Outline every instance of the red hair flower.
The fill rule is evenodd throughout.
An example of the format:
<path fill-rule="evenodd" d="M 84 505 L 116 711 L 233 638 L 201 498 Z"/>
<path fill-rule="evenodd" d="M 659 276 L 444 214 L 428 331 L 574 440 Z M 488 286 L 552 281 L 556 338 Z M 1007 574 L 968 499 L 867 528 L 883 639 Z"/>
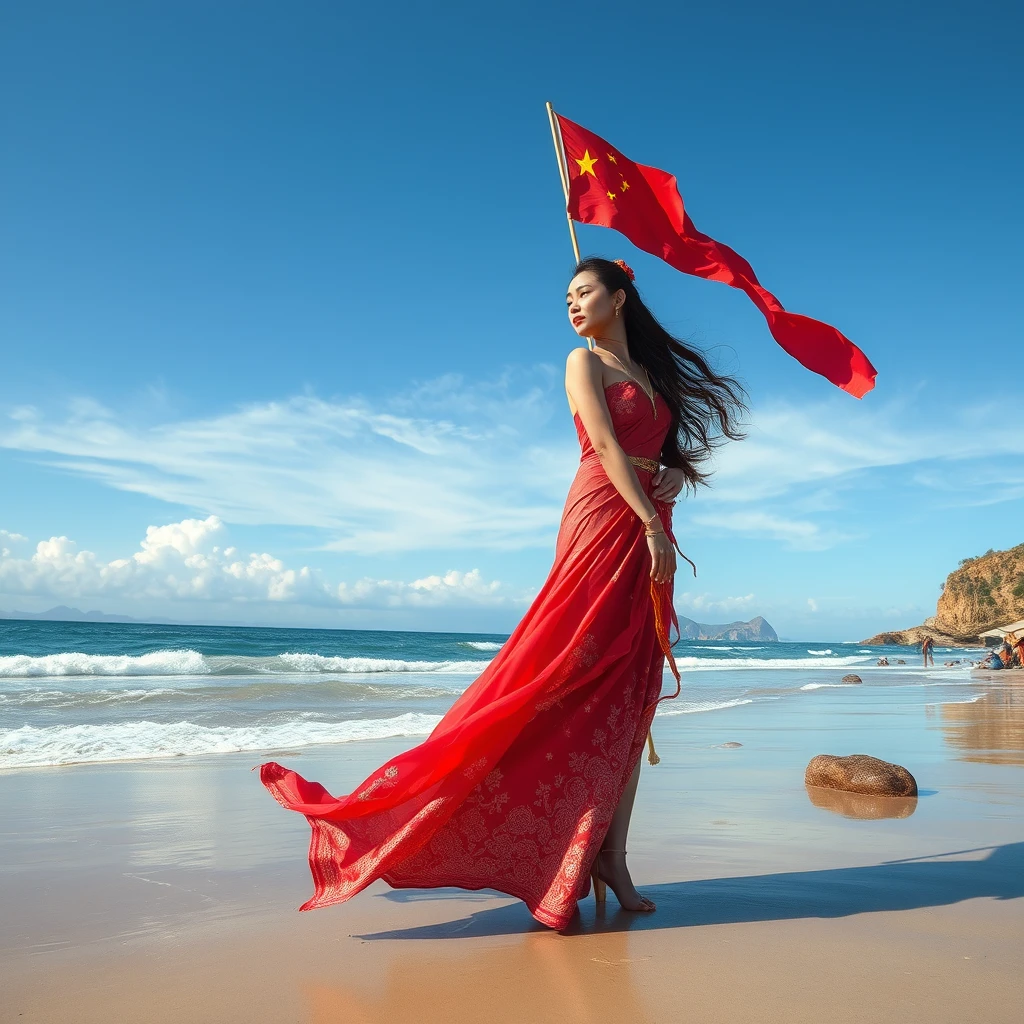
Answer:
<path fill-rule="evenodd" d="M 621 259 L 617 259 L 612 261 L 621 268 L 631 281 L 635 281 L 635 275 L 633 270 Z"/>

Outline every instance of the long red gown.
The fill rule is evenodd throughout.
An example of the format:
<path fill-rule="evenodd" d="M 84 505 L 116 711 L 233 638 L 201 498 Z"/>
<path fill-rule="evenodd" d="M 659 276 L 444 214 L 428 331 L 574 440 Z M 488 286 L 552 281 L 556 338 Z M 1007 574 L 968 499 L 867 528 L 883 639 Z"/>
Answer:
<path fill-rule="evenodd" d="M 347 900 L 376 879 L 404 888 L 452 886 L 495 889 L 523 900 L 536 920 L 554 928 L 565 928 L 590 885 L 589 872 L 617 804 L 641 753 L 661 693 L 665 655 L 679 684 L 668 636 L 669 623 L 676 625 L 671 582 L 655 586 L 650 579 L 651 558 L 641 522 L 609 480 L 577 415 L 581 460 L 566 501 L 557 537 L 554 564 L 541 590 L 501 650 L 421 744 L 387 761 L 346 797 L 333 797 L 321 786 L 272 761 L 261 766 L 261 780 L 284 807 L 305 814 L 312 828 L 309 858 L 315 892 L 302 911 Z M 650 398 L 632 381 L 616 381 L 604 390 L 617 439 L 626 454 L 657 460 L 670 424 L 670 409 L 658 393 L 656 419 Z M 653 501 L 671 538 L 671 504 Z M 641 486 L 650 494 L 652 471 L 635 467 Z"/>

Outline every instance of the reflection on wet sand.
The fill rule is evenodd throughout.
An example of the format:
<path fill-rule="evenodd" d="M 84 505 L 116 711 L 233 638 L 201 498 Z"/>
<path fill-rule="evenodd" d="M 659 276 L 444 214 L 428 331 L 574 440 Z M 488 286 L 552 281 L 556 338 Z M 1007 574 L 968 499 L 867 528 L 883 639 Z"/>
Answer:
<path fill-rule="evenodd" d="M 811 801 L 816 806 L 833 812 L 848 818 L 875 820 L 887 818 L 906 818 L 913 814 L 917 806 L 917 797 L 889 797 L 859 794 L 807 785 L 806 790 Z"/>
<path fill-rule="evenodd" d="M 940 705 L 941 727 L 946 742 L 954 749 L 962 752 L 960 760 L 1001 764 L 1024 764 L 1024 679 L 1005 685 L 997 685 L 989 692 L 971 703 L 948 703 Z"/>
<path fill-rule="evenodd" d="M 633 977 L 633 965 L 652 959 L 648 956 L 630 957 L 625 933 L 604 934 L 599 942 L 568 942 L 554 933 L 526 935 L 523 941 L 481 948 L 478 944 L 459 943 L 458 951 L 443 951 L 435 948 L 422 952 L 381 950 L 387 962 L 383 978 L 356 980 L 344 985 L 321 981 L 305 986 L 310 1024 L 377 1024 L 382 1021 L 444 1020 L 446 1024 L 462 1022 L 539 1020 L 557 1021 L 630 1019 L 631 1024 L 650 1022 Z M 439 1003 L 437 996 L 440 983 L 451 997 Z M 519 1015 L 526 1004 L 534 1008 L 529 1019 Z"/>

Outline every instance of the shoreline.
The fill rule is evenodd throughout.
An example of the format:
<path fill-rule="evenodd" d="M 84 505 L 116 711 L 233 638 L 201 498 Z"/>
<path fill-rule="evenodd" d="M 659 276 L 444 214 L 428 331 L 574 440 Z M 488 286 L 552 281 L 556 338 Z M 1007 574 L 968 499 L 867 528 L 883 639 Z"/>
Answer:
<path fill-rule="evenodd" d="M 0 984 L 2 1021 L 88 1024 L 92 1021 L 337 1022 L 675 1020 L 879 1021 L 1015 1022 L 1024 988 L 1024 696 L 995 680 L 971 700 L 913 706 L 861 688 L 819 689 L 820 699 L 657 718 L 655 732 L 662 764 L 644 769 L 628 847 L 637 886 L 659 904 L 654 915 L 624 915 L 611 897 L 603 916 L 588 897 L 566 934 L 542 928 L 519 902 L 488 891 L 390 890 L 380 881 L 343 905 L 300 914 L 295 909 L 312 891 L 305 855 L 309 825 L 273 802 L 249 768 L 268 758 L 264 752 L 14 770 L 0 774 L 6 828 L 0 834 Z M 883 816 L 865 800 L 817 799 L 802 784 L 809 756 L 861 750 L 906 764 L 919 780 L 920 798 L 900 816 Z M 340 793 L 411 740 L 391 739 L 277 751 L 272 755 Z"/>

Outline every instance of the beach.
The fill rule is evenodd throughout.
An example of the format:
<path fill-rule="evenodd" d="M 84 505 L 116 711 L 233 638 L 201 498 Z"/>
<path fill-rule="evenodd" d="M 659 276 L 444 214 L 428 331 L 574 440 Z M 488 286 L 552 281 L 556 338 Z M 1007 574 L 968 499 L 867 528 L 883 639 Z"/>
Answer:
<path fill-rule="evenodd" d="M 399 735 L 260 750 L 5 768 L 0 774 L 0 804 L 6 813 L 0 841 L 0 1021 L 348 1021 L 880 1021 L 1017 1021 L 1024 994 L 1024 684 L 1018 679 L 975 678 L 967 668 L 879 668 L 857 648 L 803 646 L 803 668 L 791 649 L 766 652 L 788 667 L 768 669 L 763 653 L 708 644 L 683 673 L 691 700 L 656 717 L 654 730 L 662 764 L 644 767 L 629 843 L 629 864 L 641 890 L 659 905 L 653 916 L 621 913 L 611 894 L 604 913 L 587 897 L 572 928 L 559 934 L 536 924 L 521 903 L 494 892 L 392 890 L 380 882 L 343 905 L 301 914 L 294 909 L 310 895 L 306 821 L 276 805 L 250 769 L 270 756 L 341 793 L 415 738 Z M 917 801 L 890 801 L 805 789 L 802 772 L 811 756 L 820 753 L 871 753 L 909 767 L 921 786 Z M 111 689 L 188 689 L 183 677 L 22 677 L 4 682 L 10 695 L 91 693 L 83 720 L 110 701 Z M 840 684 L 854 657 L 863 685 Z M 303 686 L 340 685 L 330 673 Z"/>

